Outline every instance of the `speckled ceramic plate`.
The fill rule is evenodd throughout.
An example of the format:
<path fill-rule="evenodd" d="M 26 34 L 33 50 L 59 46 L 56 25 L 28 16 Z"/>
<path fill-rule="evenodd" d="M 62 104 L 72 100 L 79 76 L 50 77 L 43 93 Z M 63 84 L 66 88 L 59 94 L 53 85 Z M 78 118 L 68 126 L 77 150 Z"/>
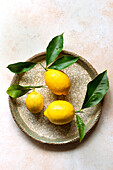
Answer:
<path fill-rule="evenodd" d="M 43 88 L 39 89 L 35 90 L 37 91 L 43 95 L 45 104 L 43 109 L 40 114 L 33 114 L 28 111 L 26 107 L 25 102 L 27 94 L 19 98 L 15 99 L 9 97 L 9 102 L 12 115 L 14 119 L 23 132 L 27 133 L 26 134 L 34 139 L 43 143 L 54 144 L 63 144 L 79 140 L 79 136 L 76 125 L 75 120 L 76 122 L 75 118 L 71 123 L 64 125 L 59 126 L 51 123 L 49 121 L 44 115 L 44 111 L 50 103 L 54 101 L 54 100 L 61 99 L 62 97 L 54 95 L 48 88 Z M 96 70 L 84 59 L 81 56 L 80 59 L 75 63 L 67 68 L 63 70 L 69 77 L 71 81 L 71 87 L 68 94 L 64 99 L 68 101 L 74 106 L 75 110 L 79 110 L 81 108 L 86 92 L 87 87 L 87 83 L 93 79 L 97 74 Z M 17 75 L 14 76 L 11 85 L 15 83 L 17 84 L 24 85 L 38 85 L 45 84 L 44 81 L 44 70 L 41 66 L 37 64 L 34 68 L 29 71 L 28 72 Z M 85 109 L 84 110 L 85 113 L 79 113 L 78 115 L 82 118 L 86 125 L 87 134 L 88 133 L 96 123 L 98 121 L 101 111 L 101 103 L 99 103 L 99 104 L 93 107 Z M 28 61 L 37 62 L 41 61 L 43 65 L 45 65 L 45 61 L 46 53 L 44 52 L 39 54 L 38 54 L 29 59 Z M 66 51 L 62 51 L 61 56 L 66 55 L 77 56 L 76 54 Z"/>

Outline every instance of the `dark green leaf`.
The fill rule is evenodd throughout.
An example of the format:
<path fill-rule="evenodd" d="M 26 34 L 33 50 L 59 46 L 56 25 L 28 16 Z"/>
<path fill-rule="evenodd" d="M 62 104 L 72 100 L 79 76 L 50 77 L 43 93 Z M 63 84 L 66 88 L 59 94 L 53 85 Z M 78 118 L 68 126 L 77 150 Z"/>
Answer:
<path fill-rule="evenodd" d="M 36 64 L 37 63 L 29 62 L 19 62 L 17 63 L 11 64 L 7 66 L 8 69 L 14 73 L 18 74 L 24 72 L 28 71 L 33 68 Z"/>
<path fill-rule="evenodd" d="M 80 142 L 82 141 L 85 135 L 86 131 L 86 127 L 84 123 L 81 118 L 77 115 L 76 116 L 76 121 L 77 127 L 79 132 Z"/>
<path fill-rule="evenodd" d="M 27 93 L 27 92 L 31 90 L 32 89 L 21 86 L 17 84 L 14 84 L 8 88 L 7 93 L 8 95 L 14 98 L 17 98 L 22 96 Z"/>
<path fill-rule="evenodd" d="M 50 69 L 62 70 L 63 69 L 71 65 L 76 62 L 79 58 L 79 57 L 65 56 L 64 56 L 60 58 L 53 63 L 49 68 Z"/>
<path fill-rule="evenodd" d="M 46 64 L 47 66 L 55 60 L 58 56 L 61 51 L 62 51 L 63 47 L 63 34 L 62 34 L 60 35 L 59 35 L 53 38 L 50 42 L 46 50 Z"/>
<path fill-rule="evenodd" d="M 82 106 L 82 109 L 90 107 L 95 105 L 99 103 L 103 98 L 109 88 L 109 81 L 107 75 L 107 71 L 103 71 L 105 72 L 99 74 L 95 79 L 89 82 L 87 86 L 87 90 L 84 102 Z"/>

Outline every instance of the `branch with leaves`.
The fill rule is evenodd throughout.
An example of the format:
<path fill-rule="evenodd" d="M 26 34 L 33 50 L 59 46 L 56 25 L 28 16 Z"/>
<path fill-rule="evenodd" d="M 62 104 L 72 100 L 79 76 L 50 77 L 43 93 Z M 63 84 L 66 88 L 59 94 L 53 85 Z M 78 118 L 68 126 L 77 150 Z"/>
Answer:
<path fill-rule="evenodd" d="M 8 65 L 7 68 L 12 72 L 18 74 L 31 70 L 36 64 L 40 64 L 45 70 L 46 71 L 49 69 L 61 70 L 66 68 L 76 62 L 79 58 L 80 57 L 73 57 L 68 55 L 58 58 L 57 58 L 62 50 L 63 48 L 63 34 L 62 34 L 53 38 L 50 42 L 46 50 L 46 67 L 41 64 L 43 63 L 24 62 L 20 62 Z M 75 112 L 76 113 L 83 113 L 83 111 L 82 110 L 86 108 L 91 107 L 99 103 L 103 98 L 109 88 L 109 81 L 107 75 L 107 71 L 103 71 L 105 72 L 101 73 L 88 83 L 85 98 L 82 106 L 80 110 Z M 38 88 L 45 87 L 44 85 L 36 86 L 21 86 L 17 84 L 14 84 L 8 88 L 7 93 L 10 96 L 14 98 L 20 97 L 26 93 L 34 88 Z M 86 127 L 84 123 L 81 118 L 77 115 L 76 116 L 76 122 L 80 138 L 80 142 L 82 141 L 85 135 L 86 131 Z"/>

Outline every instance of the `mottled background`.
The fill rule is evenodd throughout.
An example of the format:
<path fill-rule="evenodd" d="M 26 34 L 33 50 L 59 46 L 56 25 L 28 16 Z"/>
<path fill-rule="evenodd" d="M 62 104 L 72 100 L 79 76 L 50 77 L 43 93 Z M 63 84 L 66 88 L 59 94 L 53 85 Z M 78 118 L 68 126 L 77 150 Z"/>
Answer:
<path fill-rule="evenodd" d="M 0 68 L 0 170 L 68 170 L 113 170 L 113 91 L 113 24 L 113 0 L 36 0 L 0 0 Z M 100 73 L 107 69 L 110 82 L 110 88 L 104 99 L 102 113 L 99 123 L 91 135 L 83 143 L 78 146 L 73 144 L 62 146 L 54 146 L 41 144 L 31 139 L 21 132 L 21 131 L 17 126 L 12 117 L 9 109 L 8 98 L 6 91 L 13 77 L 13 74 L 5 68 L 8 64 L 20 61 L 24 61 L 35 54 L 44 51 L 52 37 L 53 37 L 63 32 L 65 32 L 64 37 L 64 49 L 67 50 L 72 51 L 82 56 L 90 62 L 96 69 Z"/>

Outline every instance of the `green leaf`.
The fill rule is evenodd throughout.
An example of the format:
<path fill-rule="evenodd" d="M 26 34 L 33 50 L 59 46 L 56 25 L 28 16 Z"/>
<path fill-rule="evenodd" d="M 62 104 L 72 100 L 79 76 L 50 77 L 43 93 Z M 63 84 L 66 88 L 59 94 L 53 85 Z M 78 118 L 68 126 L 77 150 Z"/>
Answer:
<path fill-rule="evenodd" d="M 36 64 L 37 63 L 29 62 L 19 62 L 17 63 L 11 64 L 7 66 L 8 69 L 14 73 L 18 74 L 24 72 L 28 71 L 33 68 Z"/>
<path fill-rule="evenodd" d="M 31 88 L 27 88 L 19 85 L 18 84 L 14 84 L 8 88 L 7 93 L 8 95 L 14 98 L 17 98 L 22 96 L 27 93 L 27 92 L 31 90 Z"/>
<path fill-rule="evenodd" d="M 60 58 L 55 61 L 49 68 L 50 69 L 62 70 L 63 69 L 71 65 L 76 62 L 79 58 L 79 57 L 65 56 L 64 56 Z"/>
<path fill-rule="evenodd" d="M 82 141 L 85 135 L 86 131 L 86 127 L 84 123 L 81 118 L 77 115 L 76 116 L 76 121 L 77 127 L 79 132 L 80 142 Z"/>
<path fill-rule="evenodd" d="M 17 98 L 22 96 L 28 92 L 29 91 L 36 88 L 46 87 L 48 87 L 44 85 L 34 86 L 23 86 L 16 84 L 11 85 L 8 89 L 7 92 L 8 95 L 14 98 Z"/>
<path fill-rule="evenodd" d="M 63 34 L 62 34 L 60 35 L 59 35 L 53 38 L 50 42 L 46 50 L 46 66 L 47 66 L 55 60 L 58 56 L 61 51 L 62 51 L 63 47 Z"/>
<path fill-rule="evenodd" d="M 99 103 L 103 98 L 109 88 L 109 81 L 107 75 L 107 71 L 103 71 L 105 72 L 99 74 L 96 78 L 89 82 L 87 86 L 87 90 L 86 94 L 82 107 L 82 109 L 90 107 L 95 105 Z"/>

